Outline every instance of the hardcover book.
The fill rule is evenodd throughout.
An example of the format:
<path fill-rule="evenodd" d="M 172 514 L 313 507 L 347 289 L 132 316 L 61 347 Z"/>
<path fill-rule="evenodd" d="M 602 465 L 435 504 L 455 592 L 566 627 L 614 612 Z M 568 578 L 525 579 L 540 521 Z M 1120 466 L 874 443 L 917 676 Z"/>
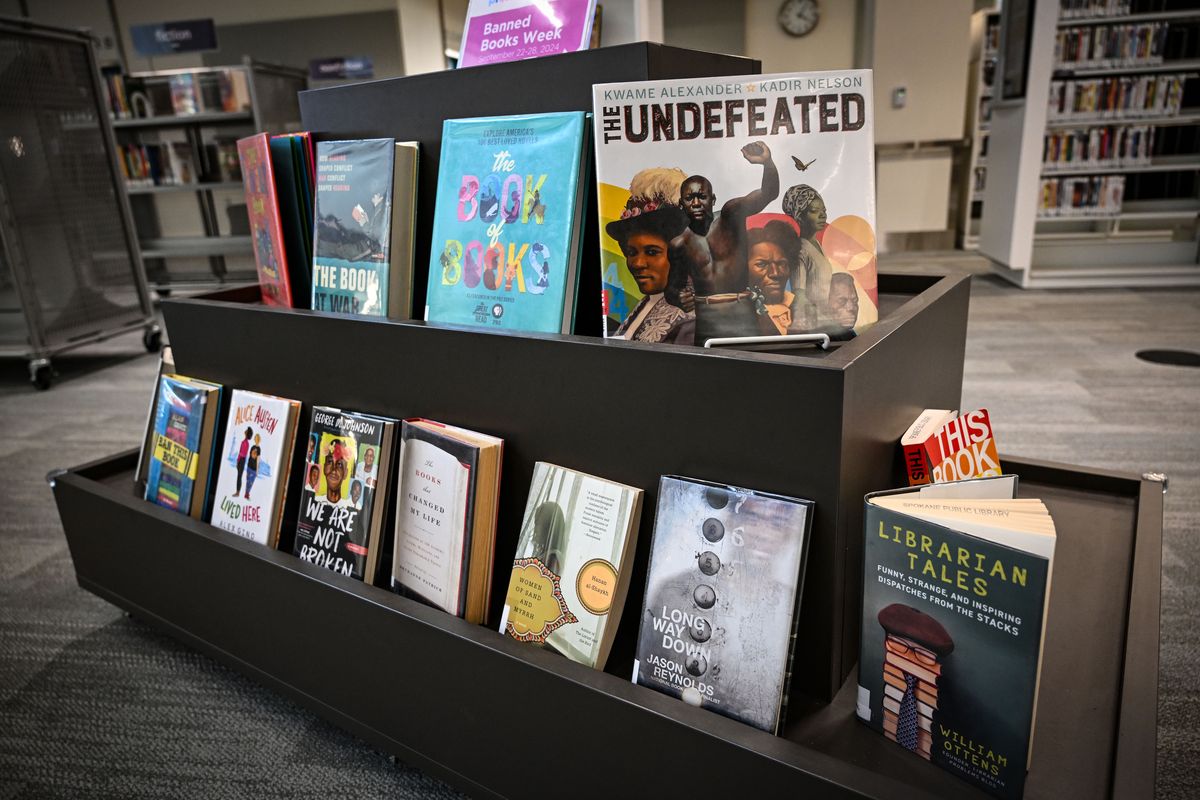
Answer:
<path fill-rule="evenodd" d="M 957 410 L 925 409 L 910 426 L 901 439 L 901 445 L 906 475 L 910 486 L 927 484 L 931 482 L 931 466 L 924 444 L 938 432 L 943 425 L 957 416 Z"/>
<path fill-rule="evenodd" d="M 588 49 L 597 0 L 469 0 L 460 49 L 458 67 L 466 67 L 518 60 Z"/>
<path fill-rule="evenodd" d="M 444 122 L 425 317 L 429 321 L 516 331 L 570 333 L 574 316 L 582 202 L 587 190 L 582 184 L 586 123 L 582 111 L 454 120 Z"/>
<path fill-rule="evenodd" d="M 162 376 L 176 372 L 171 345 L 164 345 L 160 353 L 160 363 L 154 383 L 154 389 L 147 412 L 141 449 L 135 472 L 135 483 L 140 489 L 144 490 L 148 474 L 149 464 L 154 450 L 156 418 L 160 388 L 162 384 Z"/>
<path fill-rule="evenodd" d="M 849 339 L 878 319 L 876 252 L 872 71 L 843 71 L 599 84 L 593 88 L 605 335 L 640 341 L 703 344 L 713 338 L 824 333 L 835 339 Z"/>
<path fill-rule="evenodd" d="M 153 441 L 144 496 L 147 500 L 197 519 L 203 519 L 207 514 L 207 498 L 210 479 L 215 430 L 222 389 L 220 385 L 178 375 L 165 375 L 160 379 L 155 416 Z"/>
<path fill-rule="evenodd" d="M 396 421 L 391 419 L 326 407 L 314 407 L 309 434 L 303 487 L 293 552 L 301 559 L 371 584 L 375 581 L 381 559 L 383 518 Z"/>
<path fill-rule="evenodd" d="M 404 420 L 401 427 L 392 587 L 476 624 L 486 624 L 494 554 L 503 443 L 502 439 L 423 419 Z"/>
<path fill-rule="evenodd" d="M 390 268 L 388 283 L 387 316 L 394 320 L 410 320 L 413 312 L 414 240 L 416 220 L 418 166 L 419 162 L 419 144 L 415 142 L 396 142 L 394 152 L 391 236 L 389 256 Z"/>
<path fill-rule="evenodd" d="M 661 480 L 635 663 L 633 682 L 772 733 L 779 732 L 784 715 L 812 514 L 812 501 L 666 475 Z"/>
<path fill-rule="evenodd" d="M 282 515 L 296 435 L 297 418 L 300 412 L 301 402 L 235 388 L 231 394 L 222 450 L 218 452 L 219 462 L 211 525 L 273 548 L 277 546 Z"/>
<path fill-rule="evenodd" d="M 542 644 L 582 664 L 603 670 L 616 631 L 627 592 L 640 519 L 643 490 L 543 462 L 536 462 L 499 630 L 521 641 Z"/>
<path fill-rule="evenodd" d="M 903 748 L 1002 798 L 1021 797 L 1031 748 L 1055 541 L 1054 525 L 1040 500 L 1014 499 L 1016 478 L 1006 476 L 869 494 L 865 504 L 864 588 L 857 714 L 861 720 Z"/>
<path fill-rule="evenodd" d="M 1002 471 L 987 409 L 977 409 L 946 421 L 922 442 L 922 446 L 929 468 L 930 480 L 934 483 L 950 482 L 975 478 L 1000 476 Z"/>
<path fill-rule="evenodd" d="M 387 302 L 389 294 L 389 255 L 393 175 L 394 139 L 373 139 L 318 142 L 316 148 L 316 186 L 312 300 L 312 310 L 366 316 L 383 317 L 388 315 Z"/>
<path fill-rule="evenodd" d="M 250 232 L 263 302 L 268 305 L 293 307 L 293 296 L 289 277 L 288 260 L 277 196 L 268 133 L 259 134 L 238 140 L 237 145 L 250 224 Z"/>

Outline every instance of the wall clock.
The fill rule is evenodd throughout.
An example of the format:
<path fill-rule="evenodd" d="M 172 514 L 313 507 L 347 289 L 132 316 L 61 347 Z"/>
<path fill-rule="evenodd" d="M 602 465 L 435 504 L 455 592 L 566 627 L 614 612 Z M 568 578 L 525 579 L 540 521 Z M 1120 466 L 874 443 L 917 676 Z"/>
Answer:
<path fill-rule="evenodd" d="M 777 19 L 780 26 L 784 32 L 792 36 L 800 37 L 808 34 L 815 28 L 819 20 L 819 13 L 817 0 L 785 0 L 778 13 Z"/>

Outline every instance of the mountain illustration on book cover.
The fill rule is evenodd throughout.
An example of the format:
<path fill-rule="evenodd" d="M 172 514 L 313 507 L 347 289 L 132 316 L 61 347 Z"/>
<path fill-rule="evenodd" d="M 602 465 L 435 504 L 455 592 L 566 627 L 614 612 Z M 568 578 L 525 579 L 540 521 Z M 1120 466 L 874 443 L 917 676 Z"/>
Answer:
<path fill-rule="evenodd" d="M 674 476 L 662 477 L 634 670 L 634 682 L 775 734 L 782 724 L 811 520 L 812 502 Z"/>
<path fill-rule="evenodd" d="M 876 257 L 872 72 L 866 69 L 845 71 L 601 84 L 593 88 L 605 335 L 640 341 L 702 344 L 712 338 L 825 332 L 834 340 L 851 338 L 878 320 Z"/>
<path fill-rule="evenodd" d="M 379 527 L 375 516 L 382 513 L 381 505 L 386 494 L 386 471 L 392 420 L 325 407 L 315 407 L 312 414 L 299 516 L 293 552 L 301 559 L 354 578 L 364 579 Z"/>
<path fill-rule="evenodd" d="M 211 523 L 215 526 L 258 543 L 272 546 L 276 544 L 295 436 L 295 418 L 299 411 L 299 402 L 239 389 L 232 392 L 222 453 L 217 454 L 220 460 Z"/>
<path fill-rule="evenodd" d="M 865 508 L 864 581 L 857 713 L 862 721 L 904 749 L 1002 798 L 1022 797 L 1031 742 L 1051 563 L 1048 558 L 954 530 L 953 514 L 940 525 L 868 501 Z M 913 492 L 872 494 L 891 498 L 917 497 L 916 486 Z M 997 509 L 986 509 L 984 524 L 997 525 Z"/>
<path fill-rule="evenodd" d="M 583 195 L 581 184 L 586 126 L 583 112 L 555 113 L 449 120 L 444 123 L 425 317 L 427 321 L 512 330 L 569 333 L 573 322 Z"/>
<path fill-rule="evenodd" d="M 318 142 L 316 150 L 316 187 L 312 295 L 312 310 L 366 316 L 387 316 L 393 158 L 394 138 Z"/>

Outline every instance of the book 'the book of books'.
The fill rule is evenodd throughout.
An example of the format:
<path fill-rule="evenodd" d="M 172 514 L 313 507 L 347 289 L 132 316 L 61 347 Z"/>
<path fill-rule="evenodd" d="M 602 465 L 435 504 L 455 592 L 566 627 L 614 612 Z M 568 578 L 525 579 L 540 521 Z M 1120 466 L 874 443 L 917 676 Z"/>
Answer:
<path fill-rule="evenodd" d="M 211 478 L 212 454 L 222 386 L 178 375 L 164 375 L 160 380 L 154 419 L 154 433 L 144 497 L 153 503 L 202 520 L 207 515 L 207 496 Z"/>
<path fill-rule="evenodd" d="M 318 142 L 316 148 L 316 185 L 312 295 L 312 310 L 366 316 L 387 317 L 391 212 L 393 179 L 394 139 L 373 139 Z"/>
<path fill-rule="evenodd" d="M 864 586 L 857 714 L 862 721 L 904 749 L 1002 798 L 1018 798 L 1022 795 L 1032 740 L 1055 541 L 1054 525 L 1040 500 L 1014 498 L 1016 478 L 1006 476 L 872 494 L 865 499 Z"/>
<path fill-rule="evenodd" d="M 277 545 L 300 409 L 300 402 L 235 388 L 232 392 L 223 443 L 217 454 L 219 461 L 211 525 L 273 548 Z"/>
<path fill-rule="evenodd" d="M 782 723 L 811 521 L 812 502 L 673 476 L 662 477 L 634 669 L 634 682 L 775 734 Z"/>
<path fill-rule="evenodd" d="M 573 660 L 598 669 L 604 667 L 624 604 L 640 520 L 643 490 L 539 461 L 535 466 L 499 630 L 521 641 L 543 644 Z"/>
<path fill-rule="evenodd" d="M 826 332 L 833 339 L 848 339 L 878 320 L 876 249 L 872 72 L 868 70 L 598 84 L 593 88 L 605 335 L 641 341 L 703 344 L 714 338 Z"/>
<path fill-rule="evenodd" d="M 587 128 L 582 111 L 445 121 L 444 125 L 425 314 L 428 321 L 512 331 L 570 333 L 574 317 L 582 203 L 586 191 L 582 180 Z"/>
<path fill-rule="evenodd" d="M 325 407 L 314 407 L 304 466 L 304 482 L 293 552 L 300 558 L 347 576 L 373 583 L 380 560 L 383 511 L 396 424 L 395 420 Z"/>

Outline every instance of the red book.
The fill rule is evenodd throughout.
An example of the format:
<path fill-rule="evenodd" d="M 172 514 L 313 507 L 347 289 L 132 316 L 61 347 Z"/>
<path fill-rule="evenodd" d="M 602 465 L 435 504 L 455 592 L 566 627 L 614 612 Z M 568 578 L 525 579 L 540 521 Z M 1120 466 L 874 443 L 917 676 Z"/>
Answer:
<path fill-rule="evenodd" d="M 999 476 L 1002 472 L 987 409 L 978 409 L 964 414 L 946 423 L 924 442 L 923 446 L 929 463 L 932 482 L 938 483 L 975 478 Z"/>
<path fill-rule="evenodd" d="M 901 439 L 905 471 L 910 486 L 927 484 L 931 482 L 930 464 L 924 448 L 925 443 L 944 425 L 955 417 L 958 412 L 950 410 L 926 409 L 910 426 Z"/>
<path fill-rule="evenodd" d="M 287 267 L 287 260 L 270 155 L 268 134 L 261 133 L 237 141 L 237 147 L 242 173 L 253 248 L 263 302 L 268 305 L 290 307 L 294 305 Z"/>

